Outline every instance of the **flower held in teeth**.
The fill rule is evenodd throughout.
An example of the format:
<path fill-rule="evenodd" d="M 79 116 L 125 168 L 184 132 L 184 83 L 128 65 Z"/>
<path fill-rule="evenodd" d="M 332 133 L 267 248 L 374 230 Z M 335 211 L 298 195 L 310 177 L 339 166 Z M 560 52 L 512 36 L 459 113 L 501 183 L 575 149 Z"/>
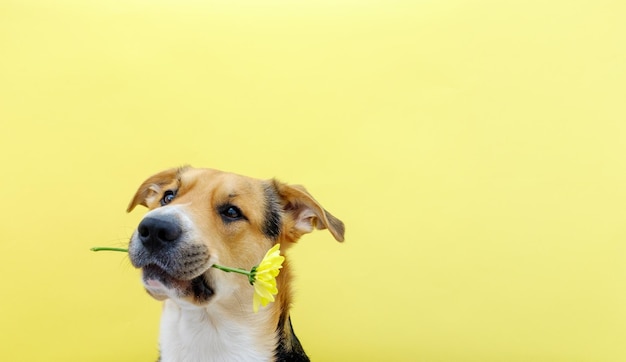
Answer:
<path fill-rule="evenodd" d="M 249 271 L 247 270 L 214 264 L 212 267 L 226 272 L 232 272 L 247 275 L 250 284 L 254 286 L 253 305 L 253 312 L 258 312 L 260 305 L 265 306 L 269 303 L 275 300 L 274 296 L 278 293 L 276 278 L 279 273 L 285 258 L 280 255 L 280 244 L 276 244 L 266 253 L 260 264 L 254 267 Z M 113 251 L 128 252 L 128 249 L 124 248 L 94 247 L 91 251 Z"/>

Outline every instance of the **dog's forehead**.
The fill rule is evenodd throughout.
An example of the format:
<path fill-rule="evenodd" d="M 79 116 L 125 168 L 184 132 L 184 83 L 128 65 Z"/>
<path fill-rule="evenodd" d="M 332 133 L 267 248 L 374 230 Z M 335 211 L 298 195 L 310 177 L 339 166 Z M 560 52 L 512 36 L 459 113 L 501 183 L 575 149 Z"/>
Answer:
<path fill-rule="evenodd" d="M 186 189 L 194 189 L 194 191 L 216 193 L 214 192 L 225 193 L 232 197 L 247 194 L 256 194 L 262 191 L 262 181 L 254 178 L 213 169 L 207 169 L 187 168 L 180 174 L 180 182 L 182 187 Z"/>
<path fill-rule="evenodd" d="M 248 220 L 262 222 L 265 216 L 266 195 L 265 192 L 265 181 L 237 174 L 211 169 L 188 169 L 180 175 L 181 198 L 181 202 L 185 202 L 188 200 L 207 200 L 214 206 L 218 206 L 221 204 L 231 203 L 244 211 Z M 202 203 L 193 203 L 196 205 L 203 208 Z"/>

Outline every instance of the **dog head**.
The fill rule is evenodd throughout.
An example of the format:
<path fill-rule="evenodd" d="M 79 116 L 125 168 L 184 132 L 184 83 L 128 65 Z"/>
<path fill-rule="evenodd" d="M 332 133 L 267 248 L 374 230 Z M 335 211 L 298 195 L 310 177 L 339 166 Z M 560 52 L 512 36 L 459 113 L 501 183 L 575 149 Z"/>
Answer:
<path fill-rule="evenodd" d="M 251 300 L 252 291 L 245 277 L 225 273 L 211 268 L 214 263 L 248 269 L 259 263 L 268 249 L 279 242 L 284 250 L 305 234 L 316 229 L 328 229 L 337 241 L 344 241 L 344 224 L 329 213 L 301 186 L 292 186 L 273 180 L 260 180 L 210 169 L 199 169 L 185 167 L 163 171 L 150 177 L 142 183 L 126 210 L 131 211 L 138 205 L 146 206 L 150 211 L 144 216 L 131 238 L 129 246 L 129 256 L 133 266 L 142 269 L 142 281 L 149 294 L 160 301 L 169 298 L 181 303 L 200 306 L 220 300 L 231 303 Z"/>

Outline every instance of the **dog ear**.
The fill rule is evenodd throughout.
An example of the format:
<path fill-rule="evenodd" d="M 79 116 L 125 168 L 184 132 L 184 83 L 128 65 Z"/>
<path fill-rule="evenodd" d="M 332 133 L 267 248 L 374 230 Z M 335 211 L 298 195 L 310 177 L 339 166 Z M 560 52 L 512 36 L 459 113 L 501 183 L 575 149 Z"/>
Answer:
<path fill-rule="evenodd" d="M 315 229 L 328 229 L 335 239 L 340 242 L 344 241 L 345 227 L 342 221 L 335 217 L 323 208 L 306 190 L 303 186 L 297 185 L 287 185 L 274 180 L 274 186 L 282 200 L 283 209 L 287 215 L 291 216 L 293 224 L 286 226 L 291 228 L 290 233 L 293 233 L 294 239 L 298 238 L 303 234 L 311 232 Z"/>
<path fill-rule="evenodd" d="M 164 187 L 176 180 L 180 173 L 181 169 L 177 168 L 172 168 L 153 175 L 143 182 L 139 187 L 127 208 L 127 212 L 131 212 L 137 205 L 141 205 L 147 207 L 151 198 L 160 193 Z"/>

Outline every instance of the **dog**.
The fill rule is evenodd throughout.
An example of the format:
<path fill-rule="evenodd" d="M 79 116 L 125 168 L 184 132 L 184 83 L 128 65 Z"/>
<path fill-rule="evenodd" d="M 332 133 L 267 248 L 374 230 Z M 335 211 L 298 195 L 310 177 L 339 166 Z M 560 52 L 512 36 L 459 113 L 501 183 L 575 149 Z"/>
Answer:
<path fill-rule="evenodd" d="M 154 298 L 164 302 L 159 334 L 160 361 L 309 361 L 293 329 L 290 314 L 292 276 L 287 258 L 276 280 L 278 291 L 274 301 L 254 314 L 252 304 L 254 290 L 245 276 L 220 271 L 211 267 L 214 263 L 251 270 L 272 246 L 279 242 L 283 253 L 303 235 L 317 229 L 328 229 L 336 241 L 344 241 L 344 224 L 321 206 L 302 186 L 285 184 L 274 179 L 261 180 L 217 170 L 183 167 L 165 170 L 150 177 L 141 184 L 126 210 L 130 212 L 139 204 L 149 209 L 133 233 L 129 243 L 129 256 L 133 266 L 142 270 L 142 283 L 147 292 Z"/>

